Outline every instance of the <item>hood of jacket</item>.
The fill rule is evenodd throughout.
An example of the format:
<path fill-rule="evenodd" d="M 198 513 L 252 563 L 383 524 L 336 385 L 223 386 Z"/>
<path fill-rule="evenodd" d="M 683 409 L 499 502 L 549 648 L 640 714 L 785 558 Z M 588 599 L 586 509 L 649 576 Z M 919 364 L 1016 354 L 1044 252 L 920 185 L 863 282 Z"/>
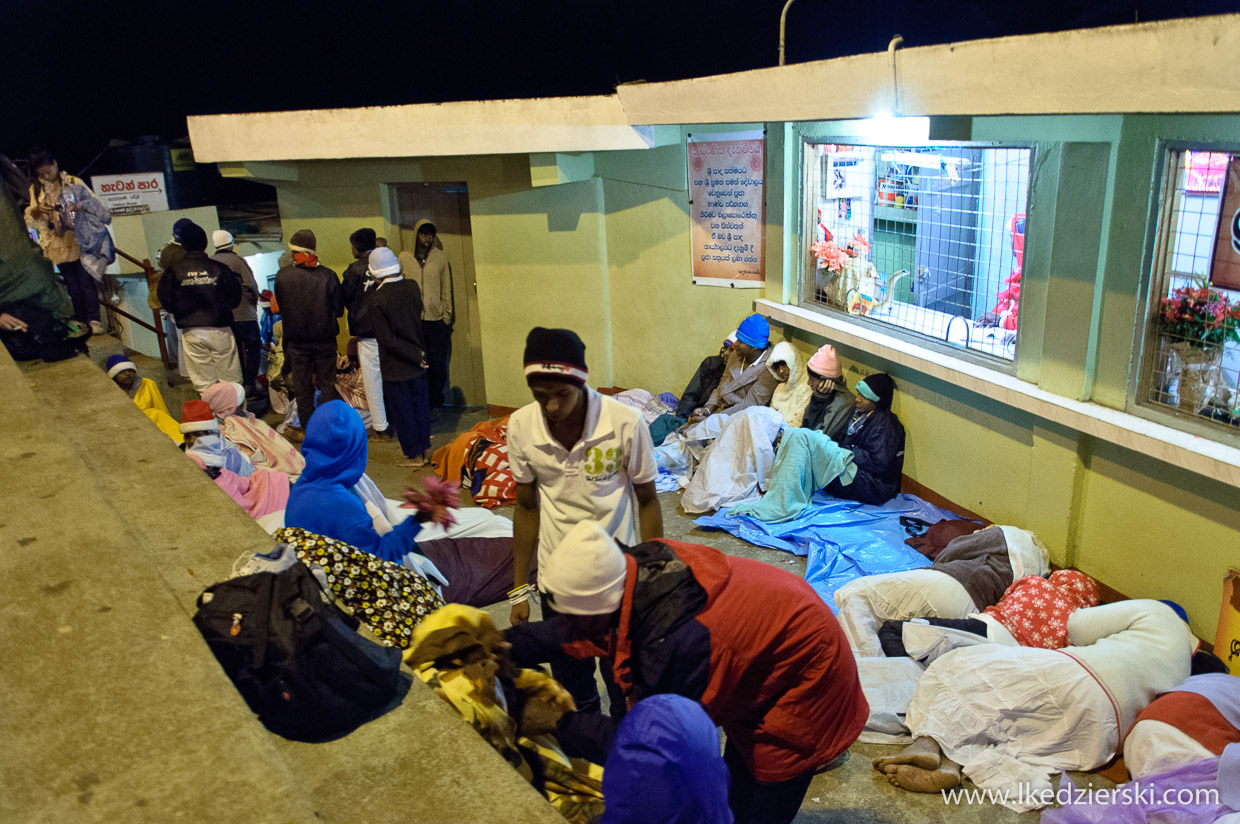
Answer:
<path fill-rule="evenodd" d="M 618 730 L 605 764 L 603 790 L 608 806 L 601 822 L 656 824 L 730 824 L 734 819 L 728 807 L 729 774 L 719 751 L 718 734 L 713 723 L 697 702 L 675 694 L 659 694 L 641 701 L 628 713 Z"/>
<path fill-rule="evenodd" d="M 351 488 L 359 481 L 366 469 L 368 454 L 365 426 L 358 412 L 342 401 L 334 400 L 318 406 L 310 419 L 302 446 L 302 453 L 306 463 L 298 483 L 309 483 L 335 485 Z"/>

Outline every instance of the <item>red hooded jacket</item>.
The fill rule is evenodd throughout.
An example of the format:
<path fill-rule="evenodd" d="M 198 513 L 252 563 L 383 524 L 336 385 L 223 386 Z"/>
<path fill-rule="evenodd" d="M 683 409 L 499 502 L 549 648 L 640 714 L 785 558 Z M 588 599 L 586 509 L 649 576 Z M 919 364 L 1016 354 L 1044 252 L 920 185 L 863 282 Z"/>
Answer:
<path fill-rule="evenodd" d="M 613 663 L 617 682 L 626 692 L 630 706 L 647 695 L 672 692 L 700 701 L 712 720 L 722 727 L 757 781 L 780 782 L 827 765 L 850 746 L 862 732 L 869 710 L 861 689 L 855 659 L 832 611 L 804 580 L 768 564 L 727 555 L 713 548 L 673 541 L 653 541 L 633 547 L 626 554 L 628 573 L 618 626 L 610 636 L 608 651 L 584 642 L 564 644 L 565 651 L 577 657 L 607 654 Z"/>

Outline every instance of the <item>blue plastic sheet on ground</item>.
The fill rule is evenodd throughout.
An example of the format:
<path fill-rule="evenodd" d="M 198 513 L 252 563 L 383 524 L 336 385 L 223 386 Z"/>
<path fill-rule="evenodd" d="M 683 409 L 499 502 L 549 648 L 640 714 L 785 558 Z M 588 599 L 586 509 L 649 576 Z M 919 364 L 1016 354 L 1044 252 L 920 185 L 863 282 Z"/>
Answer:
<path fill-rule="evenodd" d="M 931 565 L 928 559 L 904 543 L 908 535 L 898 521 L 902 517 L 917 518 L 932 524 L 943 519 L 958 519 L 957 515 L 910 494 L 901 494 L 882 507 L 838 499 L 818 491 L 806 512 L 792 521 L 772 524 L 747 516 L 732 516 L 722 512 L 696 519 L 696 526 L 723 530 L 750 543 L 807 557 L 806 580 L 834 611 L 834 592 L 850 581 L 863 576 L 921 568 Z"/>

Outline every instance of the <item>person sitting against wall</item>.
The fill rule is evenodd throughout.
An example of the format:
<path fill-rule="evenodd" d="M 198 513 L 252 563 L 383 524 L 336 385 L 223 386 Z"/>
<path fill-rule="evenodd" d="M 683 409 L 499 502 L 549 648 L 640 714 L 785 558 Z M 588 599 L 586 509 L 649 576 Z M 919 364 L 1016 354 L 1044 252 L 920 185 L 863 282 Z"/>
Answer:
<path fill-rule="evenodd" d="M 709 356 L 703 359 L 681 395 L 676 412 L 676 416 L 687 420 L 697 408 L 702 407 L 712 395 L 723 375 L 727 358 L 737 339 L 735 329 L 722 343 L 717 354 Z"/>
<path fill-rule="evenodd" d="M 833 496 L 880 506 L 899 494 L 905 452 L 905 429 L 891 408 L 896 386 L 894 380 L 886 374 L 878 373 L 867 377 L 857 383 L 854 409 L 837 441 L 838 445 L 851 453 L 856 472 L 851 483 L 845 484 L 838 477 L 826 486 L 826 491 Z"/>
<path fill-rule="evenodd" d="M 848 388 L 834 347 L 826 343 L 811 357 L 807 365 L 808 384 L 811 394 L 799 426 L 821 432 L 838 443 L 846 431 L 851 413 L 856 407 L 856 399 Z"/>
<path fill-rule="evenodd" d="M 754 405 L 768 406 L 779 381 L 778 376 L 766 367 L 770 352 L 770 331 L 768 321 L 759 314 L 752 314 L 741 323 L 736 332 L 737 340 L 726 357 L 724 373 L 719 383 L 703 405 L 693 410 L 689 421 L 698 422 L 715 413 L 733 413 Z"/>
<path fill-rule="evenodd" d="M 140 377 L 134 364 L 124 355 L 117 354 L 109 357 L 106 362 L 107 376 L 125 392 L 158 428 L 179 445 L 183 442 L 178 423 L 169 413 L 164 400 L 156 384 L 152 379 Z"/>
<path fill-rule="evenodd" d="M 738 504 L 729 510 L 730 515 L 747 515 L 769 523 L 785 522 L 798 517 L 810 506 L 813 495 L 819 488 L 836 497 L 880 506 L 898 495 L 902 476 L 905 434 L 903 427 L 890 407 L 896 385 L 889 376 L 879 373 L 859 381 L 853 411 L 837 442 L 821 432 L 805 427 L 785 430 L 781 437 L 767 490 L 760 500 Z"/>

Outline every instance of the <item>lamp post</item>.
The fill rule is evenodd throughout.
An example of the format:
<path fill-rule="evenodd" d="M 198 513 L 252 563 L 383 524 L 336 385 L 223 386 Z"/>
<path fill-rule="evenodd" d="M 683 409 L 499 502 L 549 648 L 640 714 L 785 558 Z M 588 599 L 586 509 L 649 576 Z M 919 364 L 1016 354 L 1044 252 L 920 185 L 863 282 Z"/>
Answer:
<path fill-rule="evenodd" d="M 789 8 L 796 0 L 787 0 L 781 12 L 778 57 L 778 65 L 785 65 L 785 45 L 786 19 Z"/>

